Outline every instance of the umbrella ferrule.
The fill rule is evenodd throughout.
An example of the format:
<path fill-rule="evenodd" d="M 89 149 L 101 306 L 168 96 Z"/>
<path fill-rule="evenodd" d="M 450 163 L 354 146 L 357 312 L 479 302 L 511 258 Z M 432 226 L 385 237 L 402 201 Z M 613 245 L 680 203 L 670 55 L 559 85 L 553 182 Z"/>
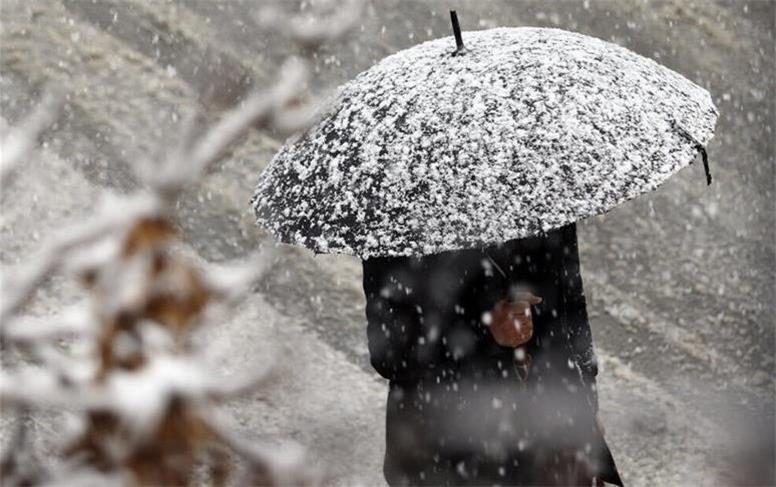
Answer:
<path fill-rule="evenodd" d="M 466 52 L 466 49 L 463 42 L 462 37 L 461 31 L 456 11 L 451 9 L 450 13 L 451 21 L 454 35 L 456 43 L 456 50 L 451 54 L 454 56 L 462 54 Z"/>

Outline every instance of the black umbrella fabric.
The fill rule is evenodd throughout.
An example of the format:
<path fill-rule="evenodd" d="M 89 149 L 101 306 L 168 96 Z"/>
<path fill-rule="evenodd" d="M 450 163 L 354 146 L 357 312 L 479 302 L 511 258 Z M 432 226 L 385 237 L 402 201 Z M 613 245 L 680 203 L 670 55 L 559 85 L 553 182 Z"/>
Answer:
<path fill-rule="evenodd" d="M 600 214 L 658 186 L 695 159 L 712 137 L 718 113 L 707 91 L 677 73 L 628 49 L 588 36 L 556 29 L 525 27 L 463 32 L 464 48 L 456 49 L 452 36 L 430 41 L 391 55 L 343 86 L 308 131 L 288 141 L 261 175 L 252 203 L 259 223 L 272 231 L 280 241 L 302 245 L 318 253 L 346 253 L 366 258 L 374 256 L 419 256 L 457 249 L 472 248 L 537 235 L 593 215 Z"/>

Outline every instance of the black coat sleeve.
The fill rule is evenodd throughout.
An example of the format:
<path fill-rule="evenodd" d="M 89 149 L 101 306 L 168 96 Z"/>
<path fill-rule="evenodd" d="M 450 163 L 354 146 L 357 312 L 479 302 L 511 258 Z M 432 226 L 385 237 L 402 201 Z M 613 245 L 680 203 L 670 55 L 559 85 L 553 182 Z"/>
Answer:
<path fill-rule="evenodd" d="M 378 291 L 367 293 L 366 307 L 368 347 L 372 366 L 383 377 L 390 380 L 396 380 L 403 371 L 416 368 L 410 359 L 412 353 L 407 353 L 412 338 L 408 335 L 412 328 L 411 324 L 413 320 L 412 311 L 406 303 L 393 302 L 381 296 Z"/>
<path fill-rule="evenodd" d="M 588 377 L 594 379 L 598 373 L 597 360 L 593 347 L 592 335 L 586 309 L 586 302 L 581 275 L 575 224 L 564 227 L 563 266 L 564 298 L 566 311 L 566 316 L 573 352 L 584 374 Z"/>
<path fill-rule="evenodd" d="M 370 259 L 363 262 L 364 273 L 363 282 L 366 300 L 367 336 L 371 364 L 380 375 L 390 380 L 412 380 L 429 371 L 439 354 L 439 340 L 430 340 L 422 308 L 413 293 L 419 292 L 407 280 L 417 279 L 422 276 L 404 274 L 405 279 L 397 279 L 397 275 L 401 275 L 401 266 L 396 264 L 397 261 L 388 259 Z M 417 283 L 418 287 L 423 283 Z"/>

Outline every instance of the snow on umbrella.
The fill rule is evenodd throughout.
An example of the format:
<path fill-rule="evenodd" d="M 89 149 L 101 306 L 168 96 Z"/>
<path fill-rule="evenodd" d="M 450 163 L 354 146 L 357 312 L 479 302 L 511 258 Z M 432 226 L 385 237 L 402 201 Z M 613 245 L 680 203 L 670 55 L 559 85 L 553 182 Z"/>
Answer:
<path fill-rule="evenodd" d="M 539 234 L 605 211 L 657 187 L 702 152 L 707 179 L 711 183 L 704 147 L 712 136 L 718 113 L 707 91 L 672 70 L 620 46 L 577 33 L 547 28 L 500 28 L 464 33 L 465 48 L 453 13 L 458 48 L 451 52 L 451 37 L 426 42 L 389 56 L 345 85 L 310 129 L 286 143 L 261 175 L 252 202 L 259 223 L 267 227 L 283 242 L 299 244 L 319 253 L 347 253 L 362 257 L 424 255 L 448 250 L 478 247 Z"/>

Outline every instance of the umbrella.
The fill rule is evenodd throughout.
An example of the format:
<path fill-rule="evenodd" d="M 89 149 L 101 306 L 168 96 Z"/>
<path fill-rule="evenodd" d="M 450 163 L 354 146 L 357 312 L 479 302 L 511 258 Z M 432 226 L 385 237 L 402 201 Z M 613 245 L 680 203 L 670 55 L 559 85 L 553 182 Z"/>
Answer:
<path fill-rule="evenodd" d="M 517 238 L 530 237 L 609 210 L 658 186 L 702 154 L 708 182 L 712 182 L 704 147 L 712 137 L 718 113 L 707 91 L 670 69 L 625 48 L 589 36 L 558 29 L 525 27 L 492 29 L 460 33 L 453 13 L 454 36 L 429 41 L 389 56 L 342 87 L 310 129 L 286 142 L 261 175 L 252 202 L 259 224 L 266 226 L 283 242 L 299 244 L 319 253 L 343 253 L 361 256 L 417 256 L 457 249 L 480 247 Z"/>

